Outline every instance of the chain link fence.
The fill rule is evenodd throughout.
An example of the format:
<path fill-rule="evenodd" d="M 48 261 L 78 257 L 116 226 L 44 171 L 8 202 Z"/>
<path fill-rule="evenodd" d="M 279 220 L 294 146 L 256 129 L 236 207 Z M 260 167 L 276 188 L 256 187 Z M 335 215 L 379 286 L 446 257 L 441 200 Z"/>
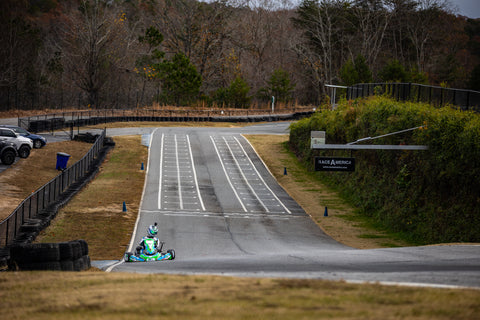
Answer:
<path fill-rule="evenodd" d="M 71 186 L 87 174 L 91 169 L 94 161 L 103 147 L 106 131 L 103 130 L 84 157 L 71 166 L 67 168 L 50 181 L 41 187 L 24 200 L 20 204 L 6 219 L 0 222 L 0 248 L 9 245 L 13 243 L 21 228 L 27 220 L 35 217 L 50 205 L 58 201 L 64 192 Z"/>
<path fill-rule="evenodd" d="M 471 90 L 455 89 L 411 83 L 367 83 L 363 84 L 358 84 L 348 87 L 346 95 L 347 100 L 351 100 L 362 97 L 385 94 L 399 101 L 425 102 L 440 107 L 449 104 L 459 107 L 462 110 L 472 110 L 480 113 L 480 92 Z"/>

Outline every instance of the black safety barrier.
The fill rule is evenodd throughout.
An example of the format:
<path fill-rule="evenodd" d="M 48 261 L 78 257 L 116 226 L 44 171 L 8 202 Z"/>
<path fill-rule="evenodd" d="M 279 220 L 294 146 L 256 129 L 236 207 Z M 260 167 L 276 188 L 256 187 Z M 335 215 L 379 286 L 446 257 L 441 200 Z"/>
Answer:
<path fill-rule="evenodd" d="M 87 270 L 91 267 L 91 263 L 88 250 L 88 245 L 85 240 L 74 240 L 74 241 L 55 243 L 16 244 L 9 248 L 8 270 L 44 270 L 67 271 L 80 271 Z"/>
<path fill-rule="evenodd" d="M 136 121 L 151 122 L 248 122 L 281 121 L 296 120 L 311 115 L 314 111 L 310 108 L 297 108 L 293 112 L 279 113 L 281 112 L 274 113 L 270 111 L 245 109 L 235 110 L 152 110 L 145 109 L 129 110 L 116 109 L 96 110 L 54 113 L 44 115 L 18 118 L 18 125 L 32 132 L 45 132 L 52 131 L 64 128 L 88 126 L 116 122 L 132 122 Z"/>

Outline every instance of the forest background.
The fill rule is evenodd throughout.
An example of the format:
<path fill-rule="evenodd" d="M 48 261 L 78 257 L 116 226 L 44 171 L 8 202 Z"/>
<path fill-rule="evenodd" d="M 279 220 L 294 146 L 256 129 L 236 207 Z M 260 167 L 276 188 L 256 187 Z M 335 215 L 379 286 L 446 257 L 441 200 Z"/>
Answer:
<path fill-rule="evenodd" d="M 0 110 L 54 108 L 128 108 L 158 105 L 225 107 L 268 107 L 273 95 L 278 106 L 317 105 L 324 101 L 328 93 L 324 84 L 352 85 L 356 83 L 401 81 L 467 89 L 480 90 L 480 20 L 454 14 L 450 0 L 304 0 L 295 4 L 285 0 L 216 0 L 205 2 L 188 0 L 1 0 L 0 8 Z"/>

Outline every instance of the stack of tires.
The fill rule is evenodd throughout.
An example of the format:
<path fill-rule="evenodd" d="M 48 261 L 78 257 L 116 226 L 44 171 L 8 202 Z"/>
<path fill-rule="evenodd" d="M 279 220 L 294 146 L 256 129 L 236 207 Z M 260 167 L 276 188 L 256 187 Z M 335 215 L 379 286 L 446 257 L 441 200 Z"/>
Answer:
<path fill-rule="evenodd" d="M 13 245 L 10 249 L 9 270 L 45 270 L 68 271 L 81 271 L 89 269 L 91 266 L 90 259 L 88 255 L 88 244 L 83 240 L 72 241 L 59 243 L 44 243 Z"/>

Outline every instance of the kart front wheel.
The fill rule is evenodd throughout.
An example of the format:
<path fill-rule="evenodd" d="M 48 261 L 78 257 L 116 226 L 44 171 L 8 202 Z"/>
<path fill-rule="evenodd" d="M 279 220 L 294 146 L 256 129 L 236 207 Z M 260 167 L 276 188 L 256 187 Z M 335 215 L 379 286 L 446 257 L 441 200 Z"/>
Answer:
<path fill-rule="evenodd" d="M 173 249 L 169 249 L 167 252 L 168 254 L 169 252 L 171 256 L 171 260 L 174 260 L 175 258 L 175 251 Z"/>

